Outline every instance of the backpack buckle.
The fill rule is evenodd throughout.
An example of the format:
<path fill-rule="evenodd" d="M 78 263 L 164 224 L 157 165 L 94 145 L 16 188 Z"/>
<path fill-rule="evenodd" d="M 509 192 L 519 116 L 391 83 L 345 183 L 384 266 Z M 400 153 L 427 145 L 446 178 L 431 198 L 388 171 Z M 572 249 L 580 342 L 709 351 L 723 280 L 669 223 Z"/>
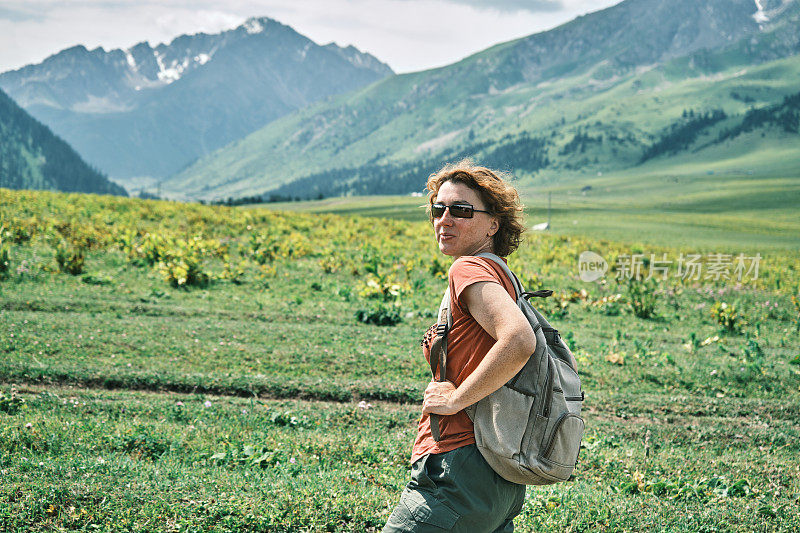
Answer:
<path fill-rule="evenodd" d="M 520 295 L 527 299 L 534 297 L 544 298 L 552 296 L 553 292 L 552 290 L 537 290 L 535 291 L 524 292 Z"/>

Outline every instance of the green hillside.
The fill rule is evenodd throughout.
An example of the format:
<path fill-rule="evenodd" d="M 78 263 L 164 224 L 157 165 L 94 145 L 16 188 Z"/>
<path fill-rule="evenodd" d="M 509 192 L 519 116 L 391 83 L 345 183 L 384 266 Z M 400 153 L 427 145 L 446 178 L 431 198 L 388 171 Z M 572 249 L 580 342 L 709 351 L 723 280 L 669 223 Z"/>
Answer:
<path fill-rule="evenodd" d="M 45 126 L 34 119 L 4 93 L 0 90 L 0 187 L 15 189 L 49 189 L 70 192 L 90 192 L 103 194 L 128 195 L 123 188 L 111 182 L 104 176 L 84 162 L 76 152 L 65 142 L 55 135 Z"/>
<path fill-rule="evenodd" d="M 511 65 L 530 60 L 524 45 L 537 36 L 502 44 L 441 69 L 391 77 L 367 88 L 293 114 L 201 160 L 162 185 L 172 197 L 215 199 L 265 194 L 308 198 L 348 194 L 403 193 L 421 189 L 423 177 L 446 161 L 470 155 L 487 164 L 508 169 L 535 184 L 547 171 L 596 173 L 626 169 L 641 164 L 644 155 L 675 158 L 676 165 L 695 151 L 714 148 L 721 130 L 738 128 L 750 108 L 777 105 L 787 96 L 797 93 L 800 70 L 796 25 L 800 12 L 797 2 L 791 2 L 772 27 L 738 42 L 648 64 L 620 64 L 625 40 L 594 64 L 565 64 L 561 70 L 549 68 L 530 79 L 519 79 Z M 726 117 L 711 124 L 687 124 L 697 136 L 676 151 L 656 152 L 664 136 L 694 118 L 717 111 Z M 731 154 L 750 149 L 739 136 L 727 139 Z M 771 123 L 756 128 L 767 137 L 782 135 Z"/>

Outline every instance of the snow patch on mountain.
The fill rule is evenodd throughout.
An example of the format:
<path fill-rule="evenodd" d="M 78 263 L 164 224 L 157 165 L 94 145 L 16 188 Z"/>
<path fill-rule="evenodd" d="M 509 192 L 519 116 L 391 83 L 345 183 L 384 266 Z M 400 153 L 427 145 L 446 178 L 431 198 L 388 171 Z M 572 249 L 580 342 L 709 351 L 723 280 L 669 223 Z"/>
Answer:
<path fill-rule="evenodd" d="M 761 0 L 754 0 L 757 10 L 752 16 L 754 20 L 758 23 L 763 23 L 769 21 L 769 19 L 765 13 L 761 4 Z"/>
<path fill-rule="evenodd" d="M 124 51 L 127 63 L 129 66 L 131 70 L 136 71 L 137 69 L 136 63 L 134 58 L 132 54 L 129 49 Z"/>
<path fill-rule="evenodd" d="M 178 80 L 189 65 L 189 58 L 185 58 L 182 62 L 175 60 L 171 61 L 169 67 L 165 65 L 163 56 L 157 52 L 154 52 L 155 58 L 160 71 L 157 74 L 158 79 L 166 84 L 170 84 Z"/>
<path fill-rule="evenodd" d="M 252 18 L 246 21 L 243 25 L 248 34 L 255 34 L 264 32 L 264 27 L 258 19 Z"/>
<path fill-rule="evenodd" d="M 160 47 L 156 49 L 150 49 L 158 69 L 153 79 L 153 72 L 147 73 L 148 59 L 138 65 L 132 49 L 123 50 L 129 70 L 128 76 L 129 84 L 136 92 L 146 89 L 161 87 L 172 83 L 178 80 L 188 71 L 208 63 L 212 58 L 218 47 L 216 46 L 206 52 L 198 52 L 189 48 L 185 49 L 185 55 L 169 60 L 170 50 Z"/>
<path fill-rule="evenodd" d="M 168 68 L 166 67 L 162 56 L 157 52 L 153 52 L 159 69 L 157 76 L 159 80 L 167 84 L 171 83 L 180 78 L 180 73 L 174 64 Z"/>

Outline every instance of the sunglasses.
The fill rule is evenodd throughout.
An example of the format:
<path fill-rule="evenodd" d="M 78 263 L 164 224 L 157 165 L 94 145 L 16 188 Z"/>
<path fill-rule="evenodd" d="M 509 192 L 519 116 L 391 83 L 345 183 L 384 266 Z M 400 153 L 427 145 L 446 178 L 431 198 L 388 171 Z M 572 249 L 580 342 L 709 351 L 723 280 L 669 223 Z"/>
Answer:
<path fill-rule="evenodd" d="M 467 204 L 459 204 L 447 205 L 439 203 L 435 203 L 431 205 L 431 213 L 434 218 L 438 218 L 444 215 L 445 210 L 449 209 L 452 217 L 459 218 L 473 218 L 474 212 L 490 213 L 489 211 L 476 209 L 471 205 Z"/>

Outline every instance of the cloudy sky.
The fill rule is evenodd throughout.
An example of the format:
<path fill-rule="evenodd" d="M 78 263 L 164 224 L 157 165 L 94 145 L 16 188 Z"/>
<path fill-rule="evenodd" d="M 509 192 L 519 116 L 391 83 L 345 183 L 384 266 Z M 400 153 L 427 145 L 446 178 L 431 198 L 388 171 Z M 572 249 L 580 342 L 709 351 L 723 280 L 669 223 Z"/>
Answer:
<path fill-rule="evenodd" d="M 222 2 L 207 0 L 0 0 L 0 72 L 39 62 L 48 56 L 70 46 L 82 44 L 88 47 L 125 48 L 145 40 L 153 44 L 167 42 L 180 34 L 201 32 L 214 33 L 237 26 L 250 16 L 268 16 L 288 25 L 320 44 L 334 41 L 341 45 L 351 44 L 378 57 L 398 72 L 416 71 L 451 63 L 494 44 L 552 28 L 579 15 L 615 4 L 621 0 L 227 0 Z"/>

